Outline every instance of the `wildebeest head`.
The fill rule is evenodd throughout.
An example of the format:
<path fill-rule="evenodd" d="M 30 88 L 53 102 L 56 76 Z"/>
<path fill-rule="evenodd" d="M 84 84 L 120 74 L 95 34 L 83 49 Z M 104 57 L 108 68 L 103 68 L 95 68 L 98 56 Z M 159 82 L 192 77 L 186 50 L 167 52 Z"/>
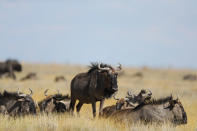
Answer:
<path fill-rule="evenodd" d="M 127 98 L 131 101 L 140 103 L 145 102 L 146 102 L 146 101 L 151 99 L 152 93 L 150 90 L 142 89 L 138 95 L 137 96 L 130 91 L 127 92 L 127 94 L 126 98 Z"/>
<path fill-rule="evenodd" d="M 19 115 L 32 114 L 36 114 L 36 109 L 35 104 L 31 96 L 33 93 L 34 92 L 30 89 L 31 92 L 30 95 L 21 93 L 19 91 L 16 93 L 12 93 L 5 91 L 4 92 L 1 96 L 1 100 L 2 100 L 0 103 L 1 105 L 5 106 L 6 110 L 6 112 L 10 115 L 14 116 Z"/>
<path fill-rule="evenodd" d="M 149 90 L 142 89 L 138 95 L 133 94 L 130 90 L 129 92 L 128 90 L 127 95 L 129 95 L 124 98 L 115 98 L 115 97 L 114 95 L 114 99 L 117 100 L 116 105 L 116 109 L 119 110 L 126 107 L 135 107 L 135 104 L 147 103 L 145 102 L 151 99 L 152 92 Z"/>
<path fill-rule="evenodd" d="M 13 70 L 20 72 L 22 71 L 22 66 L 17 60 L 9 59 L 5 61 L 7 62 L 5 63 L 9 66 L 12 66 Z"/>
<path fill-rule="evenodd" d="M 113 93 L 116 93 L 114 92 L 118 91 L 118 87 L 117 82 L 118 71 L 121 70 L 121 65 L 119 65 L 118 69 L 115 69 L 111 66 L 106 64 L 100 63 L 101 64 L 96 63 L 92 63 L 90 67 L 90 69 L 88 73 L 91 74 L 91 78 L 90 83 L 91 87 L 104 87 L 105 92 L 104 96 L 107 98 L 111 97 Z"/>
<path fill-rule="evenodd" d="M 167 109 L 171 110 L 172 111 L 174 116 L 174 120 L 173 123 L 178 124 L 187 124 L 187 116 L 185 111 L 182 105 L 182 104 L 178 98 L 175 100 L 168 101 L 170 102 L 166 104 L 164 108 Z"/>
<path fill-rule="evenodd" d="M 145 100 L 150 100 L 152 95 L 152 92 L 150 90 L 142 89 L 139 94 L 138 93 L 137 100 L 140 102 L 138 103 L 145 102 L 147 101 Z"/>
<path fill-rule="evenodd" d="M 59 94 L 59 90 L 58 93 L 58 94 L 48 96 L 46 93 L 47 93 L 48 89 L 44 91 L 46 92 L 44 93 L 47 98 L 39 102 L 38 104 L 41 111 L 49 113 L 54 112 L 59 112 L 57 113 L 64 112 L 65 112 L 69 110 L 70 99 L 68 95 L 65 95 Z"/>
<path fill-rule="evenodd" d="M 20 101 L 21 105 L 21 112 L 26 113 L 33 112 L 31 113 L 36 113 L 35 103 L 34 102 L 31 96 L 32 96 L 33 92 L 31 89 L 29 89 L 31 93 L 29 94 L 20 94 L 19 92 L 19 95 L 21 98 L 17 100 Z"/>

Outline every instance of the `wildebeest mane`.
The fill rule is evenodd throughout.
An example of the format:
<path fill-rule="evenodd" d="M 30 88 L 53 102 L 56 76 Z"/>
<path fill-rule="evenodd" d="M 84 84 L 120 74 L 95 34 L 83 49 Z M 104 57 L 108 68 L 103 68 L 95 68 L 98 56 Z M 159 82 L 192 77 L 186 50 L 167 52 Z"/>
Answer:
<path fill-rule="evenodd" d="M 148 100 L 150 101 L 145 102 L 146 105 L 153 104 L 151 105 L 156 105 L 165 103 L 173 99 L 172 96 L 173 95 L 165 97 L 164 98 L 154 99 Z"/>
<path fill-rule="evenodd" d="M 148 101 L 142 103 L 135 107 L 133 110 L 134 111 L 141 109 L 143 106 L 148 105 L 156 105 L 163 104 L 169 101 L 173 100 L 172 94 L 171 96 L 163 97 L 165 98 L 156 99 L 152 99 Z"/>
<path fill-rule="evenodd" d="M 110 65 L 102 63 L 94 62 L 93 61 L 89 67 L 90 69 L 89 68 L 88 73 L 90 73 L 94 71 L 99 69 L 99 67 L 98 69 L 99 63 L 101 68 L 110 67 L 108 68 L 112 69 L 114 68 Z"/>
<path fill-rule="evenodd" d="M 7 92 L 5 89 L 2 95 L 0 92 L 0 98 L 4 97 L 5 98 L 12 98 L 10 97 L 14 98 L 18 98 L 21 97 L 17 94 L 19 93 L 13 92 Z"/>
<path fill-rule="evenodd" d="M 104 93 L 104 97 L 108 99 L 109 98 L 111 98 L 114 93 L 114 92 L 107 89 L 105 89 Z"/>

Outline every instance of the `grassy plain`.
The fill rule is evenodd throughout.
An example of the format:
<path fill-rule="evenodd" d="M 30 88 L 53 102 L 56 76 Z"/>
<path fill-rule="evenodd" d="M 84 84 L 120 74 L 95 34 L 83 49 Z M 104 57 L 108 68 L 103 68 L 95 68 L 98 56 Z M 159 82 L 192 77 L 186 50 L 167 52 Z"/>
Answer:
<path fill-rule="evenodd" d="M 137 124 L 127 125 L 123 123 L 115 123 L 111 120 L 99 119 L 100 118 L 93 119 L 92 114 L 91 105 L 84 105 L 81 110 L 80 117 L 72 117 L 67 114 L 54 114 L 44 115 L 39 114 L 36 116 L 30 116 L 15 118 L 11 118 L 7 116 L 0 116 L 0 130 L 17 131 L 55 131 L 62 130 L 69 131 L 73 130 L 92 131 L 117 131 L 138 130 L 142 131 L 147 130 L 197 130 L 197 81 L 185 81 L 181 78 L 186 74 L 193 74 L 197 75 L 197 70 L 179 69 L 154 69 L 145 67 L 141 68 L 127 67 L 123 67 L 123 74 L 118 79 L 119 90 L 117 96 L 118 97 L 125 97 L 127 90 L 131 90 L 137 93 L 143 88 L 145 89 L 149 89 L 153 92 L 153 97 L 157 98 L 168 95 L 172 94 L 176 97 L 179 97 L 184 107 L 188 117 L 188 124 L 180 126 L 174 126 L 169 124 L 159 125 L 154 124 L 150 125 Z M 75 75 L 80 72 L 84 72 L 88 70 L 87 66 L 72 65 L 44 64 L 29 64 L 23 63 L 23 73 L 16 73 L 17 79 L 16 81 L 9 79 L 4 78 L 0 80 L 0 90 L 1 92 L 5 89 L 9 91 L 16 91 L 19 86 L 21 91 L 25 93 L 29 93 L 28 87 L 34 91 L 33 97 L 37 102 L 45 98 L 43 93 L 47 88 L 52 89 L 59 89 L 62 94 L 70 94 L 70 82 Z M 36 72 L 39 80 L 29 80 L 22 82 L 18 80 L 30 72 Z M 60 82 L 58 83 L 54 82 L 54 78 L 59 75 L 63 75 L 68 80 L 65 82 Z M 112 105 L 116 102 L 112 99 L 107 99 L 104 106 Z M 132 75 L 140 71 L 143 75 L 143 77 L 136 77 Z M 53 90 L 49 90 L 49 94 L 53 94 L 57 92 Z M 98 109 L 99 103 L 97 103 L 97 113 Z"/>

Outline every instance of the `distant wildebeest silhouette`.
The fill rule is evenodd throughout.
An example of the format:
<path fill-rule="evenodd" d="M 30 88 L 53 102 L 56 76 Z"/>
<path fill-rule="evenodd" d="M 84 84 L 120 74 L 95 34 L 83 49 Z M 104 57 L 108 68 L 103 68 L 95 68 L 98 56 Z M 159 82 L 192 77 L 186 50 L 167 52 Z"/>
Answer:
<path fill-rule="evenodd" d="M 30 80 L 34 80 L 38 79 L 36 73 L 32 72 L 30 73 L 27 74 L 27 75 L 20 79 L 20 81 Z"/>
<path fill-rule="evenodd" d="M 72 79 L 71 84 L 71 99 L 70 108 L 72 113 L 73 113 L 76 100 L 79 100 L 79 102 L 76 106 L 78 114 L 81 108 L 84 103 L 91 104 L 92 104 L 93 116 L 94 118 L 96 115 L 96 102 L 99 101 L 100 101 L 99 115 L 100 114 L 102 114 L 102 110 L 105 98 L 110 98 L 114 93 L 118 91 L 117 78 L 118 73 L 117 71 L 121 69 L 121 66 L 119 66 L 117 70 L 112 67 L 112 66 L 106 64 L 100 63 L 102 64 L 95 63 L 91 63 L 90 69 L 85 73 L 81 73 L 77 75 Z"/>
<path fill-rule="evenodd" d="M 66 81 L 65 77 L 63 76 L 59 76 L 55 77 L 54 81 L 56 82 L 65 81 Z"/>
<path fill-rule="evenodd" d="M 143 73 L 141 72 L 137 72 L 133 74 L 132 77 L 136 77 L 143 78 Z"/>
<path fill-rule="evenodd" d="M 31 93 L 29 95 L 27 94 L 22 93 L 18 91 L 19 92 L 9 92 L 5 91 L 2 93 L 0 93 L 0 113 L 7 114 L 11 116 L 19 116 L 29 114 L 36 114 L 36 107 L 34 102 L 31 96 L 33 93 L 33 92 L 30 88 Z"/>
<path fill-rule="evenodd" d="M 188 74 L 183 76 L 183 80 L 193 81 L 197 80 L 197 76 L 193 74 Z"/>
<path fill-rule="evenodd" d="M 41 112 L 51 113 L 55 112 L 58 113 L 62 113 L 68 111 L 69 111 L 70 101 L 70 97 L 67 95 L 65 95 L 59 94 L 59 90 L 57 94 L 51 95 L 49 96 L 46 94 L 49 89 L 46 89 L 44 95 L 45 93 L 46 98 L 39 102 L 38 105 Z"/>
<path fill-rule="evenodd" d="M 7 73 L 9 75 L 7 76 L 13 79 L 16 79 L 16 77 L 14 73 L 14 71 L 21 72 L 22 70 L 22 66 L 17 60 L 9 59 L 4 62 L 0 62 L 0 77 L 5 74 Z"/>
<path fill-rule="evenodd" d="M 160 123 L 170 122 L 174 124 L 186 124 L 187 122 L 187 116 L 185 111 L 179 99 L 174 100 L 172 97 L 172 96 L 164 98 L 157 100 L 153 100 L 146 103 L 143 103 L 137 106 L 136 108 L 132 109 L 128 109 L 120 110 L 112 114 L 109 118 L 113 119 L 117 122 L 121 122 L 134 123 L 138 122 L 151 123 L 153 122 Z"/>
<path fill-rule="evenodd" d="M 137 95 L 133 94 L 132 95 L 130 90 L 129 92 L 128 90 L 127 95 L 129 95 L 124 98 L 115 98 L 115 97 L 114 95 L 114 99 L 117 100 L 116 105 L 108 106 L 103 109 L 103 113 L 102 116 L 106 118 L 113 114 L 115 112 L 119 110 L 125 109 L 128 108 L 134 108 L 140 104 L 144 102 L 149 101 L 151 98 L 152 92 L 149 90 L 143 90 L 145 89 L 141 90 L 139 94 Z"/>

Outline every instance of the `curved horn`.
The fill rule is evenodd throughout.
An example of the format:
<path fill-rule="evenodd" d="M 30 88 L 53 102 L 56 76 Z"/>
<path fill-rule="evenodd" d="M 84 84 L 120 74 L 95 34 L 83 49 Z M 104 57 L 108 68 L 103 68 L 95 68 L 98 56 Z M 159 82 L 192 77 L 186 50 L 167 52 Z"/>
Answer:
<path fill-rule="evenodd" d="M 122 69 L 122 66 L 119 62 L 116 70 L 119 71 Z"/>
<path fill-rule="evenodd" d="M 120 100 L 120 99 L 115 97 L 115 95 L 113 95 L 113 98 L 116 100 Z"/>
<path fill-rule="evenodd" d="M 127 95 L 129 96 L 133 96 L 132 95 L 131 91 L 127 91 Z"/>
<path fill-rule="evenodd" d="M 148 95 L 152 95 L 152 93 L 148 88 L 148 90 L 150 94 Z"/>
<path fill-rule="evenodd" d="M 19 87 L 17 91 L 18 96 L 25 97 L 27 95 L 25 94 L 20 94 L 19 89 Z"/>
<path fill-rule="evenodd" d="M 49 89 L 47 89 L 44 91 L 44 95 L 47 96 L 47 94 L 45 93 L 47 93 Z"/>
<path fill-rule="evenodd" d="M 129 100 L 130 99 L 125 97 L 124 99 L 126 102 L 129 101 Z"/>
<path fill-rule="evenodd" d="M 106 70 L 107 71 L 111 69 L 108 67 L 102 68 L 100 67 L 101 63 L 98 65 L 98 69 L 102 70 Z"/>
<path fill-rule="evenodd" d="M 27 95 L 25 94 L 19 94 L 19 96 L 24 97 Z"/>
<path fill-rule="evenodd" d="M 30 92 L 30 94 L 28 95 L 32 96 L 33 94 L 33 92 L 31 88 L 29 88 Z"/>

